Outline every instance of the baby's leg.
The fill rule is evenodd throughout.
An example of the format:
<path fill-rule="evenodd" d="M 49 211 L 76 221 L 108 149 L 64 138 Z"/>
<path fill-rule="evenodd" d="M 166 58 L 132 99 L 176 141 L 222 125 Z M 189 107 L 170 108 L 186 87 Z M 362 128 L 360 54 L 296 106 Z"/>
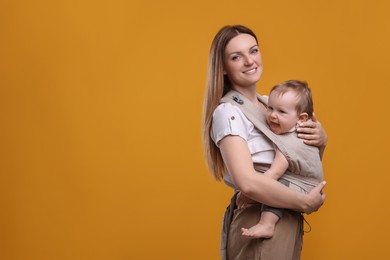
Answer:
<path fill-rule="evenodd" d="M 255 225 L 248 229 L 246 228 L 241 228 L 242 234 L 242 235 L 251 239 L 260 238 L 270 238 L 273 236 L 276 223 L 278 222 L 279 218 L 277 215 L 269 211 L 263 211 L 261 215 L 261 218 L 258 224 Z"/>

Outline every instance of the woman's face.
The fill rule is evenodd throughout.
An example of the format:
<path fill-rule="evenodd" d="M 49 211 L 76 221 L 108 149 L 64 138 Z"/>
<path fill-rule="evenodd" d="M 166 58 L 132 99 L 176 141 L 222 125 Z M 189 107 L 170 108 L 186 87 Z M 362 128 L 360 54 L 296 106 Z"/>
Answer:
<path fill-rule="evenodd" d="M 240 34 L 230 40 L 225 49 L 224 66 L 224 74 L 226 74 L 231 82 L 234 88 L 244 88 L 254 86 L 256 85 L 257 81 L 259 81 L 263 71 L 263 66 L 260 51 L 255 38 L 248 34 Z"/>

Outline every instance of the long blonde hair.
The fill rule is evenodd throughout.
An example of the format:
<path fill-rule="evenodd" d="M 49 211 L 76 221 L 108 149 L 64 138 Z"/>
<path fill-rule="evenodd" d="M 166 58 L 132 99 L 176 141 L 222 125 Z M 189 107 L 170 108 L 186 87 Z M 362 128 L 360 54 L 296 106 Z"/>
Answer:
<path fill-rule="evenodd" d="M 224 73 L 223 62 L 225 49 L 230 40 L 240 34 L 248 34 L 254 37 L 257 43 L 257 38 L 253 31 L 246 27 L 241 25 L 234 25 L 232 26 L 225 26 L 221 28 L 214 38 L 211 46 L 209 55 L 208 72 L 206 90 L 203 107 L 203 126 L 202 133 L 204 150 L 206 158 L 206 162 L 213 176 L 217 180 L 222 180 L 226 170 L 226 166 L 222 158 L 220 151 L 211 138 L 210 132 L 212 124 L 213 112 L 219 104 L 220 100 L 226 93 L 232 89 L 232 86 L 228 78 Z"/>

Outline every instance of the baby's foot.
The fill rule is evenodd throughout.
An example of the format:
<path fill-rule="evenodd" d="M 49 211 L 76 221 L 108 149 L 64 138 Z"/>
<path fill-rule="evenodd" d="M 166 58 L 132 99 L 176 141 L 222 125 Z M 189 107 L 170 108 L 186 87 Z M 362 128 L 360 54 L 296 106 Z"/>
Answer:
<path fill-rule="evenodd" d="M 274 233 L 275 225 L 273 224 L 266 224 L 260 223 L 248 229 L 246 228 L 241 228 L 242 234 L 244 236 L 251 239 L 260 238 L 270 238 L 272 237 Z"/>

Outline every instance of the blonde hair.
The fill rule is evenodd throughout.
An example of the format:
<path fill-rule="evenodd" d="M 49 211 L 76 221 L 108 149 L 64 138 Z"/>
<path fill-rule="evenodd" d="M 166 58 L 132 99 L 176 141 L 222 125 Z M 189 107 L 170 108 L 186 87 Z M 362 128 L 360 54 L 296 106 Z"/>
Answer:
<path fill-rule="evenodd" d="M 213 112 L 219 104 L 221 99 L 226 93 L 232 89 L 232 86 L 228 78 L 224 73 L 224 69 L 223 65 L 225 49 L 230 40 L 240 34 L 248 34 L 254 37 L 257 43 L 257 38 L 253 31 L 246 27 L 241 25 L 234 25 L 232 26 L 225 26 L 221 28 L 214 38 L 210 48 L 208 68 L 208 72 L 206 90 L 203 107 L 203 126 L 202 133 L 203 145 L 207 164 L 213 176 L 216 180 L 222 180 L 226 170 L 226 166 L 223 160 L 219 149 L 211 138 L 210 132 L 212 124 Z"/>

